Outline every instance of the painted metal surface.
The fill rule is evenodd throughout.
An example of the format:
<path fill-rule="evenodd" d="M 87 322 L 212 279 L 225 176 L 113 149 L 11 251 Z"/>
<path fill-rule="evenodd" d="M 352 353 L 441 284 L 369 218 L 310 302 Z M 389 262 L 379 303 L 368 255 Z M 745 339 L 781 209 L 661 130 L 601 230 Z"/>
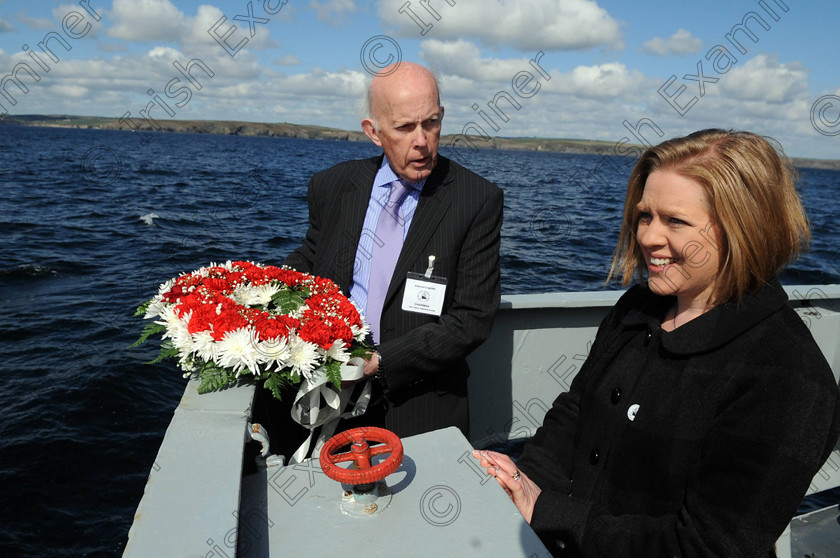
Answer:
<path fill-rule="evenodd" d="M 143 497 L 138 507 L 123 556 L 130 558 L 169 557 L 205 557 L 215 555 L 224 558 L 223 549 L 235 549 L 237 532 L 243 452 L 251 410 L 254 388 L 246 385 L 218 392 L 200 395 L 196 391 L 198 381 L 190 380 L 167 430 L 150 474 Z"/>
<path fill-rule="evenodd" d="M 399 554 L 462 556 L 474 554 L 516 556 L 537 539 L 496 483 L 471 465 L 470 443 L 462 438 L 439 444 L 432 434 L 406 439 L 406 464 L 393 476 L 396 492 L 392 505 L 402 506 L 410 521 L 401 527 L 388 509 L 378 532 L 341 540 L 331 534 L 330 525 L 342 519 L 329 512 L 327 498 L 340 498 L 341 490 L 327 491 L 326 484 L 339 486 L 316 469 L 300 464 L 242 478 L 242 459 L 254 388 L 248 385 L 199 396 L 190 381 L 164 438 L 130 532 L 124 556 L 211 557 L 223 558 L 289 555 L 289 547 L 306 551 L 312 536 L 335 552 L 352 544 L 361 544 L 366 555 L 375 551 L 377 541 L 395 540 L 401 544 Z M 621 294 L 613 290 L 593 293 L 563 293 L 505 296 L 490 339 L 471 356 L 470 398 L 472 431 L 469 439 L 475 447 L 533 435 L 557 394 L 566 389 L 585 359 L 600 321 Z M 793 303 L 840 380 L 840 286 L 834 285 L 785 287 Z M 840 446 L 813 480 L 810 493 L 840 485 Z M 512 554 L 495 551 L 483 537 L 470 534 L 492 515 L 492 533 L 515 547 Z M 309 523 L 321 525 L 317 536 L 302 529 Z M 317 515 L 302 514 L 306 496 Z M 289 509 L 269 516 L 269 503 Z M 440 541 L 442 550 L 431 551 L 430 540 Z M 470 515 L 476 501 L 482 506 L 478 516 Z M 459 510 L 456 519 L 446 526 L 454 510 Z M 522 556 L 546 556 L 544 550 Z"/>
<path fill-rule="evenodd" d="M 623 292 L 617 291 L 555 293 L 504 296 L 489 339 L 468 358 L 471 370 L 469 381 L 471 431 L 469 439 L 478 447 L 513 439 L 530 437 L 541 424 L 545 414 L 558 394 L 567 391 L 573 378 L 587 357 L 600 322 Z M 840 381 L 840 285 L 805 286 L 785 286 L 792 305 L 807 325 L 832 368 L 836 378 Z"/>
<path fill-rule="evenodd" d="M 791 555 L 798 557 L 823 557 L 827 558 L 840 555 L 840 507 L 834 506 L 797 517 L 791 523 Z"/>
<path fill-rule="evenodd" d="M 327 477 L 322 471 L 318 459 L 312 459 L 274 471 L 267 478 L 267 528 L 270 556 L 302 555 L 321 556 L 337 555 L 360 556 L 437 556 L 480 557 L 493 556 L 543 558 L 548 556 L 547 551 L 494 479 L 481 471 L 471 454 L 473 448 L 457 428 L 448 428 L 403 439 L 404 459 L 399 469 L 385 480 L 394 498 L 382 514 L 369 517 L 351 517 L 341 511 L 343 491 L 349 487 Z M 250 518 L 260 517 L 262 513 L 250 511 Z"/>

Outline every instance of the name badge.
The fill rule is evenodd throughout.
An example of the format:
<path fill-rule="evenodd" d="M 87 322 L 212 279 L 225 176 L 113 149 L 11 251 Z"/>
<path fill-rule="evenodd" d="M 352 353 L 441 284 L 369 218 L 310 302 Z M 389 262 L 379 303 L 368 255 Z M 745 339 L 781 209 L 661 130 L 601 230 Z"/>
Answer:
<path fill-rule="evenodd" d="M 431 276 L 410 272 L 407 276 L 402 305 L 402 309 L 406 311 L 440 316 L 443 306 L 447 282 L 446 278 Z"/>

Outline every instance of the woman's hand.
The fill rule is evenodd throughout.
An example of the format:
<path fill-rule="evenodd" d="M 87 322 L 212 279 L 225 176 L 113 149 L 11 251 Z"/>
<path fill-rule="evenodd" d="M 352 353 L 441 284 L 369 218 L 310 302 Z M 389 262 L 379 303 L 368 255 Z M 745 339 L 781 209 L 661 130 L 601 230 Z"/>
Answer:
<path fill-rule="evenodd" d="M 540 488 L 523 473 L 518 470 L 514 462 L 506 455 L 496 452 L 475 450 L 472 455 L 480 460 L 480 465 L 485 468 L 490 475 L 495 476 L 497 481 L 509 496 L 527 522 L 530 524 L 536 501 L 541 492 Z"/>

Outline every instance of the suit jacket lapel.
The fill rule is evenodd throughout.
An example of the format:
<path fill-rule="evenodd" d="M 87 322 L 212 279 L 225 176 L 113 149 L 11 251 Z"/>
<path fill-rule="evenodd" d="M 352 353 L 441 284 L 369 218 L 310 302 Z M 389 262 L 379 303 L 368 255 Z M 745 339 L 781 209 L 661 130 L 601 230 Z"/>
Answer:
<path fill-rule="evenodd" d="M 423 256 L 422 251 L 437 228 L 451 204 L 454 193 L 452 182 L 453 178 L 449 172 L 448 161 L 442 160 L 438 165 L 424 186 L 407 235 L 393 274 L 386 297 L 385 304 L 395 295 L 398 287 L 418 258 Z"/>
<path fill-rule="evenodd" d="M 337 271 L 338 284 L 348 286 L 352 283 L 356 252 L 361 234 L 375 176 L 382 160 L 382 156 L 360 161 L 360 169 L 351 176 L 341 199 L 342 208 L 340 214 L 337 231 L 341 234 L 338 253 L 342 255 L 340 259 L 341 263 Z"/>

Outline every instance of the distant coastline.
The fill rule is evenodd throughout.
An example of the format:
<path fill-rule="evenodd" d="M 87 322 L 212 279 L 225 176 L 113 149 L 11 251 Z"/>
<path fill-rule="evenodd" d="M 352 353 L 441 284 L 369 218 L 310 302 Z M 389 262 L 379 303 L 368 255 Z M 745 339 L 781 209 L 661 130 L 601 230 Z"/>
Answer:
<path fill-rule="evenodd" d="M 11 125 L 136 131 L 141 132 L 171 132 L 317 139 L 365 142 L 370 141 L 361 131 L 350 131 L 320 126 L 283 123 L 265 123 L 238 121 L 194 120 L 154 120 L 159 129 L 146 120 L 132 119 L 134 128 L 116 118 L 60 115 L 9 115 L 0 119 L 0 125 Z M 470 148 L 536 151 L 584 154 L 597 154 L 612 153 L 614 142 L 592 140 L 535 138 L 487 138 L 479 136 L 465 136 L 471 143 Z M 840 170 L 840 160 L 797 158 L 792 158 L 795 167 Z M 441 137 L 441 146 L 448 146 L 455 136 L 447 135 Z M 625 147 L 643 147 L 626 144 Z"/>

